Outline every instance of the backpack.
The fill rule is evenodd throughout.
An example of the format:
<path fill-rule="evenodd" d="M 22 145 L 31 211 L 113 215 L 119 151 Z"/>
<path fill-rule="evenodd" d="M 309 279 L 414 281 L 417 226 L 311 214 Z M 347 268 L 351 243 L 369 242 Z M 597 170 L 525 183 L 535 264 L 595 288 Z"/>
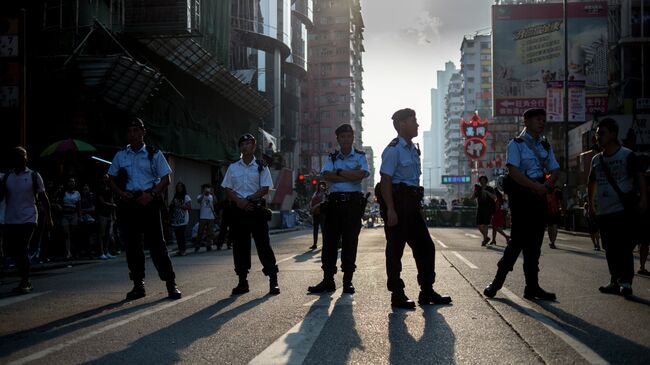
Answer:
<path fill-rule="evenodd" d="M 9 175 L 14 172 L 8 171 L 10 172 L 5 173 L 1 180 L 0 187 L 0 201 L 4 201 L 8 193 L 7 188 L 7 183 Z M 35 200 L 37 200 L 38 196 L 38 190 L 37 192 L 38 184 L 38 173 L 32 169 L 31 171 L 32 187 Z"/>

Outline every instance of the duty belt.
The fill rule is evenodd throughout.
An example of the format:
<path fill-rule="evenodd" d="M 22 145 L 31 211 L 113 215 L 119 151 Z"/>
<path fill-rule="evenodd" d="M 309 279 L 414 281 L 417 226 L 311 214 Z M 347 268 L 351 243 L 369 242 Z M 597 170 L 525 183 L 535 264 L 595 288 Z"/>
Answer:
<path fill-rule="evenodd" d="M 356 202 L 360 201 L 363 196 L 362 193 L 358 192 L 333 192 L 328 195 L 328 201 L 333 203 L 352 202 Z"/>
<path fill-rule="evenodd" d="M 392 184 L 393 192 L 396 193 L 402 194 L 404 195 L 414 197 L 421 199 L 424 197 L 424 188 L 419 186 L 412 186 L 402 183 L 398 184 Z"/>

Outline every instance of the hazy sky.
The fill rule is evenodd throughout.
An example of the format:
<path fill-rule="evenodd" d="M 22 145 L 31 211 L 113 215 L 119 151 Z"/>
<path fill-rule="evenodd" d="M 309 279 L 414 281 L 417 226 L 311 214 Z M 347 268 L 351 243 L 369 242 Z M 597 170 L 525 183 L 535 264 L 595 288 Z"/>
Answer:
<path fill-rule="evenodd" d="M 396 134 L 390 119 L 393 112 L 406 106 L 416 110 L 420 126 L 419 135 L 415 141 L 421 143 L 422 131 L 429 130 L 431 122 L 430 89 L 436 86 L 436 71 L 444 69 L 444 63 L 451 60 L 459 67 L 460 47 L 464 35 L 489 28 L 491 24 L 491 0 L 361 0 L 363 18 L 365 23 L 364 44 L 366 51 L 363 56 L 364 74 L 363 139 L 365 144 L 373 147 L 375 155 L 375 167 L 378 175 L 383 149 Z"/>

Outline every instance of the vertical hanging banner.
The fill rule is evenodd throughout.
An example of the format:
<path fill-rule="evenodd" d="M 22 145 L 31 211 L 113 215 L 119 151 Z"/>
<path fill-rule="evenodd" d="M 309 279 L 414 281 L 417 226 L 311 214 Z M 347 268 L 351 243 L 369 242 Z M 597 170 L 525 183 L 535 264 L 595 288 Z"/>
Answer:
<path fill-rule="evenodd" d="M 585 80 L 577 80 L 575 81 L 568 81 L 568 94 L 569 98 L 568 107 L 568 114 L 570 122 L 584 122 L 586 119 L 586 95 Z"/>
<path fill-rule="evenodd" d="M 20 68 L 18 61 L 19 51 L 19 30 L 17 18 L 8 18 L 0 17 L 0 108 L 17 108 L 19 105 L 19 90 Z"/>
<path fill-rule="evenodd" d="M 565 68 L 564 49 L 564 37 L 563 6 L 562 2 L 549 3 L 494 5 L 492 9 L 493 49 L 493 94 L 494 116 L 520 116 L 527 108 L 538 107 L 549 108 L 547 86 L 550 81 L 563 81 L 566 68 L 569 81 L 584 81 L 585 105 L 585 114 L 592 114 L 596 111 L 607 112 L 608 90 L 608 1 L 568 2 L 568 64 Z M 576 120 L 581 119 L 580 114 L 576 112 Z M 557 92 L 552 90 L 551 95 Z"/>
<path fill-rule="evenodd" d="M 547 121 L 556 122 L 563 120 L 563 112 L 564 108 L 563 99 L 563 81 L 552 81 L 547 83 L 546 94 L 546 103 Z"/>

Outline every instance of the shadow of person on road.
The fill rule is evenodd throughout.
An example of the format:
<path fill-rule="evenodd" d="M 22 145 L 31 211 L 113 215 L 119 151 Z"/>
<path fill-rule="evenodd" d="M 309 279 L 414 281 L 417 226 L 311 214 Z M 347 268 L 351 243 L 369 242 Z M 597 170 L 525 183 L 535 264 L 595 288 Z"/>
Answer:
<path fill-rule="evenodd" d="M 353 296 L 344 294 L 336 301 L 333 310 L 319 335 L 316 339 L 311 349 L 308 353 L 303 363 L 307 364 L 314 363 L 325 363 L 333 365 L 342 365 L 350 362 L 350 354 L 356 349 L 364 349 L 363 344 L 356 327 L 356 323 L 353 312 L 354 305 Z M 327 311 L 328 307 L 323 307 L 323 310 Z M 290 361 L 289 364 L 295 363 Z"/>
<path fill-rule="evenodd" d="M 389 315 L 388 333 L 390 345 L 390 354 L 389 363 L 409 365 L 414 364 L 455 364 L 454 356 L 455 336 L 445 319 L 437 311 L 439 306 L 424 306 L 422 314 L 424 321 L 423 336 L 418 340 L 410 333 L 406 322 L 409 317 L 417 315 L 416 312 L 397 309 Z"/>
<path fill-rule="evenodd" d="M 121 364 L 125 363 L 136 364 L 175 364 L 184 360 L 179 355 L 180 351 L 189 347 L 199 339 L 214 336 L 224 324 L 241 314 L 269 300 L 273 296 L 267 295 L 263 297 L 253 299 L 225 312 L 220 312 L 236 301 L 238 297 L 230 297 L 223 299 L 168 326 L 160 329 L 133 342 L 126 348 L 118 352 L 107 354 L 95 360 L 87 362 L 85 364 Z"/>
<path fill-rule="evenodd" d="M 305 262 L 310 260 L 316 256 L 317 254 L 321 252 L 321 250 L 315 250 L 311 251 L 311 250 L 295 257 L 294 258 L 294 262 Z"/>
<path fill-rule="evenodd" d="M 625 363 L 633 364 L 631 363 L 647 364 L 650 348 L 618 335 L 582 319 L 557 307 L 553 302 L 546 302 L 538 301 L 537 304 L 561 320 L 562 324 L 546 316 L 541 312 L 537 312 L 541 315 L 548 318 L 547 324 L 556 329 L 564 330 L 583 343 L 610 363 L 622 363 L 620 355 L 625 354 Z M 526 316 L 530 316 L 523 307 L 506 298 L 495 298 L 494 300 L 508 305 L 522 314 Z M 612 314 L 611 318 L 614 322 L 620 320 Z M 618 355 L 618 358 L 612 358 L 612 354 Z"/>
<path fill-rule="evenodd" d="M 97 325 L 110 320 L 125 316 L 143 309 L 152 307 L 168 300 L 163 298 L 152 302 L 137 303 L 125 300 L 108 304 L 79 313 L 60 319 L 26 330 L 10 334 L 0 337 L 0 357 L 5 357 L 25 348 L 34 346 L 40 343 L 86 328 Z M 103 315 L 103 313 L 111 311 L 121 307 L 125 308 Z M 126 306 L 129 304 L 134 304 L 131 306 Z"/>

